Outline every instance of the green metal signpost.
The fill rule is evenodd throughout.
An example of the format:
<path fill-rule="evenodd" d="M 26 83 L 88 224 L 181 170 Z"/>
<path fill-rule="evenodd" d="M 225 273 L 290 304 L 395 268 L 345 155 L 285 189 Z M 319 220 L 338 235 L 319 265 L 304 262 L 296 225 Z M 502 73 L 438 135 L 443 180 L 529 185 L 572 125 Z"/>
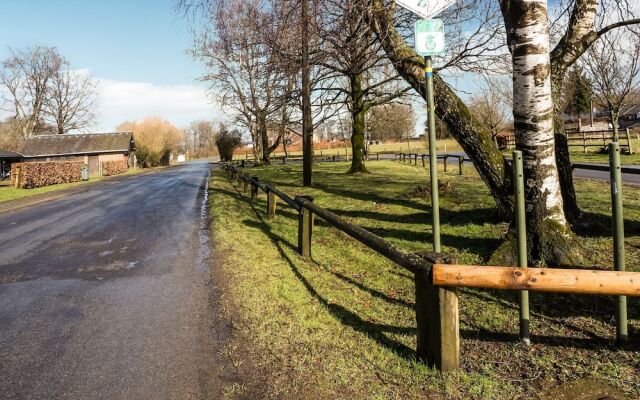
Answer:
<path fill-rule="evenodd" d="M 432 56 L 442 54 L 445 48 L 444 33 L 444 26 L 442 21 L 437 19 L 424 19 L 416 22 L 415 29 L 415 40 L 416 52 L 424 57 L 425 67 L 426 95 L 428 111 L 428 127 L 429 147 L 430 169 L 431 185 L 433 244 L 433 249 L 436 253 L 441 251 L 440 236 L 439 198 L 438 189 L 437 156 L 436 138 L 435 109 L 433 81 L 433 69 Z"/>

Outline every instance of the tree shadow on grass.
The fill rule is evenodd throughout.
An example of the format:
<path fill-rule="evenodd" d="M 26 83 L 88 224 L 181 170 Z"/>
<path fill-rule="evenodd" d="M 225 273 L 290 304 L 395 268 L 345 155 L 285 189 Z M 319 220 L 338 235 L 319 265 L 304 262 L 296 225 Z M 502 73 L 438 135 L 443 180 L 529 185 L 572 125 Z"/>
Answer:
<path fill-rule="evenodd" d="M 249 220 L 244 220 L 243 224 L 262 230 L 271 240 L 276 247 L 281 258 L 285 260 L 296 277 L 303 285 L 310 295 L 323 305 L 335 319 L 357 331 L 365 334 L 383 346 L 394 352 L 399 356 L 409 360 L 415 360 L 415 351 L 405 345 L 390 338 L 384 334 L 388 333 L 406 335 L 415 335 L 416 331 L 415 327 L 403 327 L 366 321 L 356 314 L 344 307 L 340 305 L 330 302 L 320 295 L 313 286 L 301 272 L 292 259 L 285 250 L 285 248 L 295 251 L 296 247 L 289 241 L 274 233 L 269 223 L 265 219 L 262 212 L 255 207 L 255 203 L 247 201 L 259 221 Z M 238 194 L 233 197 L 241 196 L 240 192 Z"/>
<path fill-rule="evenodd" d="M 612 220 L 611 216 L 600 213 L 588 212 L 584 212 L 582 219 L 583 223 L 575 227 L 577 233 L 582 236 L 589 237 L 612 237 L 613 233 L 612 226 Z M 640 236 L 640 221 L 636 220 L 625 219 L 624 224 L 625 236 Z"/>

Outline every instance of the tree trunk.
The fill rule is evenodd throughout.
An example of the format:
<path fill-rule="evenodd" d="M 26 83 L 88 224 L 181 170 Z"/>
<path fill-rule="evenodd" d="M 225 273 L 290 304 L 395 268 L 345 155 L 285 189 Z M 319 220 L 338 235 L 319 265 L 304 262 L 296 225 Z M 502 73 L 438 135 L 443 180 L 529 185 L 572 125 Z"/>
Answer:
<path fill-rule="evenodd" d="M 362 74 L 357 74 L 350 79 L 352 103 L 352 134 L 351 138 L 352 150 L 352 161 L 349 173 L 368 172 L 365 166 L 365 126 L 366 108 L 364 102 L 362 90 Z"/>
<path fill-rule="evenodd" d="M 483 128 L 464 103 L 437 73 L 434 76 L 434 84 L 436 113 L 447 126 L 452 135 L 472 161 L 480 176 L 487 186 L 496 202 L 499 214 L 506 219 L 511 219 L 513 214 L 511 170 L 492 138 L 491 133 Z M 389 58 L 398 72 L 422 97 L 426 98 L 423 57 L 418 56 L 406 43 L 394 27 L 393 14 L 389 10 L 383 0 L 372 0 L 372 8 L 369 21 Z"/>
<path fill-rule="evenodd" d="M 554 105 L 554 123 L 556 160 L 562 193 L 565 214 L 571 224 L 576 225 L 582 217 L 582 213 L 578 206 L 573 177 L 573 171 L 571 167 L 570 152 L 564 126 L 563 113 L 560 108 L 561 100 L 560 102 L 561 94 L 564 88 L 564 78 L 567 70 L 560 68 L 552 69 L 552 93 Z"/>
<path fill-rule="evenodd" d="M 548 14 L 546 0 L 513 0 L 503 3 L 502 9 L 507 29 L 508 40 L 512 53 L 513 75 L 513 101 L 514 123 L 516 134 L 516 147 L 523 151 L 524 165 L 527 224 L 527 234 L 530 265 L 558 264 L 563 265 L 572 262 L 572 249 L 560 244 L 571 242 L 571 230 L 564 212 L 563 201 L 555 155 L 554 118 L 553 102 L 551 88 Z"/>
<path fill-rule="evenodd" d="M 302 5 L 301 9 L 302 13 L 302 66 L 301 70 L 302 80 L 302 96 L 303 152 L 303 186 L 306 187 L 312 186 L 312 180 L 313 160 L 314 156 L 313 151 L 313 125 L 311 109 L 311 73 L 309 55 L 309 20 L 308 9 L 309 5 L 308 0 L 302 0 Z"/>
<path fill-rule="evenodd" d="M 257 131 L 258 137 L 261 143 L 261 162 L 265 165 L 270 165 L 270 149 L 266 118 L 266 114 L 259 114 L 257 117 Z"/>

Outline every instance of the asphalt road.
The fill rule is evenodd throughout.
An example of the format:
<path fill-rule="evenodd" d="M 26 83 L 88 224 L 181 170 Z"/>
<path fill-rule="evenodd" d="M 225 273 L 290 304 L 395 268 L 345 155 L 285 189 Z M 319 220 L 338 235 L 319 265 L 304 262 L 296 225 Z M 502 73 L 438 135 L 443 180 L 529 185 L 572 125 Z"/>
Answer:
<path fill-rule="evenodd" d="M 0 399 L 190 399 L 211 398 L 216 388 L 214 338 L 212 331 L 213 311 L 209 301 L 212 294 L 209 273 L 209 243 L 203 228 L 203 198 L 209 164 L 199 163 L 154 173 L 94 184 L 91 189 L 47 203 L 0 215 Z"/>

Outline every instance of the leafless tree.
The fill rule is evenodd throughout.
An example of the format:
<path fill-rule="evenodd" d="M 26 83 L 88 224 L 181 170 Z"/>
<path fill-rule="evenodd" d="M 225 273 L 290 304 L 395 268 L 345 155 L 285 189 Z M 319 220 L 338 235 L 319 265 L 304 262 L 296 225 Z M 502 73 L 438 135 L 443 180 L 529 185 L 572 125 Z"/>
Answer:
<path fill-rule="evenodd" d="M 498 86 L 488 86 L 481 92 L 471 97 L 469 104 L 469 109 L 491 135 L 493 140 L 497 145 L 497 137 L 499 133 L 505 129 L 511 120 L 509 117 L 511 110 L 511 105 L 504 102 L 504 94 L 501 93 Z"/>
<path fill-rule="evenodd" d="M 370 110 L 368 118 L 368 131 L 372 140 L 400 140 L 410 138 L 415 131 L 416 117 L 411 105 L 399 103 L 390 103 L 374 107 Z"/>
<path fill-rule="evenodd" d="M 28 137 L 33 135 L 35 128 L 41 121 L 49 92 L 51 80 L 57 75 L 64 60 L 55 48 L 39 46 L 25 51 L 11 51 L 12 55 L 2 63 L 2 69 L 0 73 L 0 83 L 4 88 L 2 102 L 3 110 L 11 113 L 16 121 L 20 124 L 23 137 Z"/>
<path fill-rule="evenodd" d="M 587 51 L 586 56 L 582 59 L 592 83 L 592 92 L 597 101 L 607 108 L 614 133 L 614 138 L 618 139 L 618 123 L 620 111 L 625 105 L 633 92 L 637 90 L 640 85 L 640 38 L 634 33 L 625 29 L 607 33 Z"/>
<path fill-rule="evenodd" d="M 82 130 L 86 129 L 95 123 L 95 117 L 94 110 L 96 106 L 96 82 L 87 74 L 71 70 L 69 63 L 64 60 L 60 69 L 53 74 L 50 79 L 46 96 L 44 100 L 43 113 L 44 118 L 51 121 L 56 127 L 56 133 L 63 134 L 76 130 Z"/>
<path fill-rule="evenodd" d="M 194 158 L 207 157 L 213 155 L 216 151 L 216 139 L 217 131 L 214 123 L 210 121 L 201 120 L 191 122 L 185 133 L 185 145 L 186 149 L 189 153 L 190 157 Z"/>

